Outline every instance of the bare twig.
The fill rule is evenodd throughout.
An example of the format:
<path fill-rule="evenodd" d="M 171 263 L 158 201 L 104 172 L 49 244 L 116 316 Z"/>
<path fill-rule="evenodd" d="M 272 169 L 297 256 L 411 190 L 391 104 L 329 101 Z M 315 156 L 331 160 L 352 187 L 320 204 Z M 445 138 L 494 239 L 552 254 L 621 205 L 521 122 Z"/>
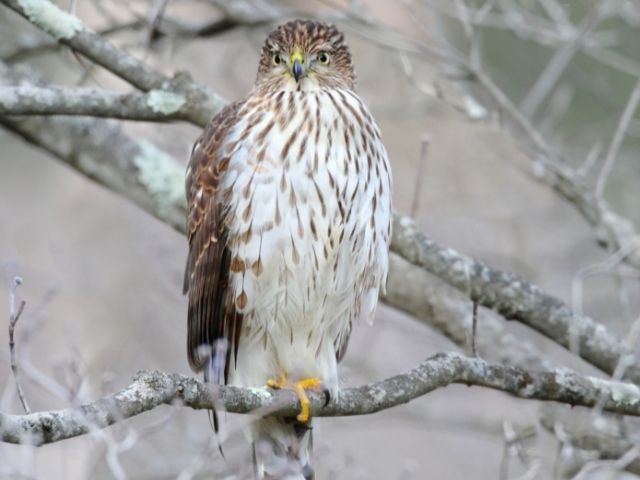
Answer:
<path fill-rule="evenodd" d="M 476 341 L 477 337 L 478 303 L 475 301 L 473 301 L 472 308 L 472 320 L 471 343 L 471 350 L 474 357 L 478 356 Z"/>
<path fill-rule="evenodd" d="M 594 453 L 596 459 L 609 460 L 620 458 L 634 446 L 633 442 L 621 431 L 619 419 L 612 415 L 600 416 L 596 427 L 594 425 L 592 411 L 585 409 L 569 409 L 562 405 L 546 404 L 540 410 L 539 416 L 542 427 L 551 432 L 562 431 L 562 443 L 568 443 L 575 448 Z M 640 460 L 637 459 L 624 468 L 636 475 L 640 474 Z M 576 469 L 580 468 L 579 464 Z"/>
<path fill-rule="evenodd" d="M 573 41 L 567 43 L 557 50 L 521 104 L 521 109 L 523 113 L 529 117 L 533 117 L 537 112 L 539 107 L 544 101 L 549 93 L 556 85 L 560 77 L 576 54 L 584 48 L 585 41 L 584 40 L 598 25 L 604 18 L 603 14 L 604 8 L 602 5 L 596 4 L 589 13 L 575 33 Z"/>
<path fill-rule="evenodd" d="M 430 141 L 429 136 L 424 136 L 421 141 L 421 147 L 420 154 L 418 158 L 417 165 L 414 173 L 415 179 L 412 203 L 410 212 L 412 217 L 416 218 L 418 211 L 424 178 L 424 170 L 426 165 Z"/>
<path fill-rule="evenodd" d="M 22 283 L 22 279 L 16 276 L 12 280 L 9 293 L 9 324 L 8 328 L 11 369 L 14 377 L 17 392 L 22 405 L 27 415 L 31 412 L 25 397 L 20 380 L 15 344 L 14 335 L 16 325 L 22 314 L 26 304 L 24 300 L 20 302 L 18 307 L 16 307 L 16 299 L 17 289 Z"/>
<path fill-rule="evenodd" d="M 147 33 L 147 44 L 150 45 L 152 44 L 158 28 L 161 22 L 164 17 L 166 9 L 168 4 L 168 0 L 155 0 L 152 4 L 151 8 L 147 16 L 147 24 L 148 28 Z"/>
<path fill-rule="evenodd" d="M 603 197 L 604 189 L 624 139 L 625 134 L 640 102 L 640 77 L 636 83 L 631 93 L 628 101 L 619 122 L 615 133 L 610 145 L 601 171 L 596 184 L 596 197 L 600 199 Z M 640 248 L 639 244 L 636 248 Z"/>
<path fill-rule="evenodd" d="M 558 369 L 551 371 L 533 371 L 491 363 L 454 353 L 443 353 L 432 356 L 410 371 L 372 384 L 341 390 L 340 395 L 325 405 L 326 399 L 323 393 L 309 392 L 312 416 L 346 416 L 370 414 L 406 403 L 437 389 L 455 383 L 480 386 L 503 391 L 521 398 L 552 401 L 592 407 L 603 394 L 607 399 L 605 410 L 640 417 L 640 388 L 632 385 L 583 376 L 567 369 Z M 22 443 L 27 436 L 39 444 L 50 443 L 89 433 L 90 426 L 102 428 L 165 404 L 171 404 L 177 400 L 194 409 L 212 409 L 212 401 L 207 385 L 187 376 L 156 371 L 145 371 L 137 375 L 132 384 L 115 394 L 77 408 L 24 415 L 0 414 L 0 439 L 10 443 Z M 228 412 L 249 413 L 257 409 L 268 409 L 270 415 L 290 417 L 299 412 L 299 401 L 291 391 L 262 388 L 247 388 L 231 386 L 219 386 L 219 395 Z"/>

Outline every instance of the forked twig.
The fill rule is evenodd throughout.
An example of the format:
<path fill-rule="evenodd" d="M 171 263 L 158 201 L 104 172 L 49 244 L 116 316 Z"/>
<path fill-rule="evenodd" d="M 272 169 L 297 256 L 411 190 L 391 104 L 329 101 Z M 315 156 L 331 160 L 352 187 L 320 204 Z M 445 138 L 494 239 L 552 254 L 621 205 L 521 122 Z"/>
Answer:
<path fill-rule="evenodd" d="M 17 276 L 12 279 L 9 295 L 9 325 L 8 329 L 9 335 L 9 343 L 11 368 L 14 378 L 18 395 L 24 409 L 27 414 L 32 413 L 29 407 L 20 382 L 17 358 L 15 346 L 14 335 L 16 325 L 24 310 L 26 303 L 23 299 L 16 309 L 16 297 L 17 289 L 22 283 L 22 279 Z"/>

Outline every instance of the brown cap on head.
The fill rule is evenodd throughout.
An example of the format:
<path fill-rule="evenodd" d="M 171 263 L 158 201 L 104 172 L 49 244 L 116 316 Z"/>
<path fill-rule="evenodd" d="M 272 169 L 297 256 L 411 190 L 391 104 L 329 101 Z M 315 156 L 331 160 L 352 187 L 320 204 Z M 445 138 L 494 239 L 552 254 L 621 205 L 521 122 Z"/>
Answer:
<path fill-rule="evenodd" d="M 278 89 L 284 80 L 293 77 L 297 83 L 307 75 L 313 76 L 320 86 L 354 89 L 355 75 L 349 50 L 344 41 L 344 34 L 332 24 L 308 20 L 294 20 L 281 25 L 269 34 L 262 49 L 256 84 L 268 88 Z"/>

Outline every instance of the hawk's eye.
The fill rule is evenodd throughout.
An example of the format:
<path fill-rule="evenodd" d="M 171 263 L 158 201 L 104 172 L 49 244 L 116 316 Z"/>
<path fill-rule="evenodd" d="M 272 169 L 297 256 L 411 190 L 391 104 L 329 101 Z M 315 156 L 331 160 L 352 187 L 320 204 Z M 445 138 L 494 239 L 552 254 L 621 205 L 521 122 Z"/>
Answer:
<path fill-rule="evenodd" d="M 325 65 L 329 64 L 330 58 L 329 54 L 326 52 L 320 52 L 317 57 L 318 61 L 322 64 Z"/>
<path fill-rule="evenodd" d="M 274 65 L 280 65 L 282 61 L 282 60 L 279 54 L 278 53 L 274 53 L 276 54 L 273 54 L 272 59 Z"/>

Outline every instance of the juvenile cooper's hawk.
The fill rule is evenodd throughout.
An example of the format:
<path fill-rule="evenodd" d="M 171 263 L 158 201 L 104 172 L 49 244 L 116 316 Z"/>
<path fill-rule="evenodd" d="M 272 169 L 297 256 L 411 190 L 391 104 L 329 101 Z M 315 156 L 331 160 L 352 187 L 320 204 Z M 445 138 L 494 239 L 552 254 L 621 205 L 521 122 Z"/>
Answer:
<path fill-rule="evenodd" d="M 183 289 L 189 292 L 188 331 L 188 357 L 193 370 L 204 371 L 207 380 L 245 386 L 269 385 L 293 388 L 301 398 L 302 410 L 296 419 L 265 419 L 257 421 L 252 430 L 257 473 L 260 478 L 311 478 L 309 417 L 304 388 L 323 388 L 335 396 L 338 389 L 337 364 L 345 353 L 353 321 L 372 319 L 380 288 L 384 287 L 388 267 L 391 203 L 391 179 L 389 163 L 377 124 L 354 90 L 354 73 L 351 56 L 342 33 L 330 24 L 297 20 L 281 25 L 268 36 L 261 54 L 255 85 L 245 98 L 226 107 L 212 120 L 194 146 L 186 176 L 189 250 Z"/>

